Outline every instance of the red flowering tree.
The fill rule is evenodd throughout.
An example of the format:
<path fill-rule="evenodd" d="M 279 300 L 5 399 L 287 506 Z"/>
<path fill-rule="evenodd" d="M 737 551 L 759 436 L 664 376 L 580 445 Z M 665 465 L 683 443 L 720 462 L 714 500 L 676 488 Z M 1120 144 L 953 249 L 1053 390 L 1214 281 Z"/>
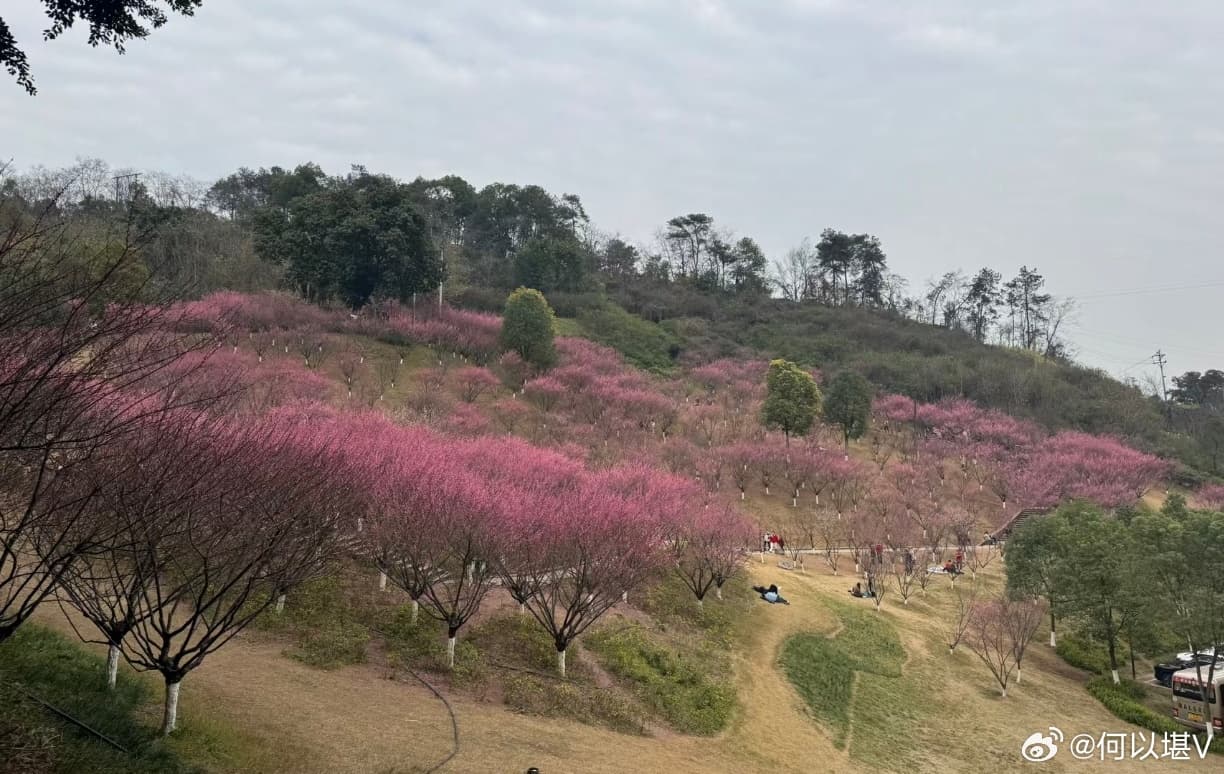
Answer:
<path fill-rule="evenodd" d="M 719 589 L 735 573 L 742 561 L 744 547 L 752 542 L 755 531 L 738 511 L 724 506 L 708 505 L 699 508 L 686 515 L 672 527 L 668 540 L 675 571 L 687 588 L 694 594 L 699 609 L 703 607 L 705 595 L 713 588 Z"/>

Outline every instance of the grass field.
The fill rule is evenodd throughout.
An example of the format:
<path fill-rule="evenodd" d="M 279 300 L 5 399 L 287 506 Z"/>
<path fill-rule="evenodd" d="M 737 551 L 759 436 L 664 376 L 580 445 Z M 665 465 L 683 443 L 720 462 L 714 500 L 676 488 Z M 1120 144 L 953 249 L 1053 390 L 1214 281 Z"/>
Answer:
<path fill-rule="evenodd" d="M 887 600 L 880 614 L 846 596 L 849 579 L 812 571 L 803 576 L 779 570 L 770 557 L 749 562 L 747 582 L 777 582 L 792 605 L 772 606 L 750 600 L 726 600 L 734 615 L 719 623 L 717 601 L 706 602 L 715 628 L 727 626 L 728 647 L 722 650 L 735 687 L 735 706 L 724 729 L 711 736 L 680 734 L 663 721 L 665 711 L 638 718 L 645 730 L 621 730 L 561 717 L 544 717 L 507 708 L 501 698 L 443 686 L 460 723 L 460 751 L 444 772 L 508 772 L 537 766 L 544 772 L 967 771 L 1036 771 L 1018 756 L 1022 739 L 1053 724 L 1068 734 L 1129 730 L 1083 688 L 1087 675 L 1064 664 L 1044 644 L 1034 645 L 1026 659 L 1024 681 L 1001 700 L 986 671 L 969 652 L 947 653 L 940 622 L 952 599 L 946 585 L 939 583 L 905 607 Z M 212 656 L 183 683 L 182 730 L 159 752 L 178 765 L 219 772 L 403 772 L 427 770 L 451 751 L 450 720 L 443 704 L 421 684 L 388 668 L 377 652 L 366 662 L 320 670 L 294 657 L 282 642 L 264 633 L 242 637 Z M 787 676 L 785 664 L 795 645 L 827 640 L 868 668 L 856 672 L 842 719 L 821 717 Z M 160 695 L 157 681 L 139 681 L 125 668 L 124 684 L 144 685 L 124 698 L 126 733 L 148 740 L 157 718 Z M 60 641 L 46 652 L 69 654 L 62 684 L 96 701 L 102 672 L 100 656 Z M 1062 756 L 1041 766 L 1041 771 L 1209 771 L 1212 763 L 1149 761 L 1122 769 L 1117 762 L 1078 761 Z M 53 677 L 10 654 L 27 649 L 19 642 L 0 646 L 0 662 L 40 682 Z M 611 631 L 641 625 L 642 613 L 628 608 L 610 613 Z M 570 696 L 598 691 L 598 674 L 571 682 Z M 40 613 L 41 624 L 66 631 L 61 612 L 53 608 Z M 668 605 L 677 605 L 674 616 L 691 615 L 678 598 L 651 601 L 660 616 Z M 523 663 L 544 666 L 545 650 L 523 648 Z M 981 582 L 998 584 L 997 567 Z M 480 642 L 479 624 L 470 637 Z M 564 689 L 551 700 L 565 701 Z"/>

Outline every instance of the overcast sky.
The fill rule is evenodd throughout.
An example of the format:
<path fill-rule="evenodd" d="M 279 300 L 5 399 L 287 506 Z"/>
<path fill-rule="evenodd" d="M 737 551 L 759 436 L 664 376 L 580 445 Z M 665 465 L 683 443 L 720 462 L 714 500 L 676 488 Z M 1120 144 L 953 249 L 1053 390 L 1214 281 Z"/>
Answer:
<path fill-rule="evenodd" d="M 1082 360 L 1121 375 L 1141 377 L 1158 346 L 1168 353 L 1172 373 L 1224 366 L 1224 346 L 1218 343 L 1224 268 L 1219 256 L 1224 190 L 1224 4 L 1214 0 L 1014 0 L 740 0 L 445 0 L 207 0 L 194 19 L 178 18 L 121 56 L 84 46 L 84 31 L 44 44 L 38 1 L 6 2 L 2 14 L 26 49 L 41 93 L 30 99 L 11 81 L 0 80 L 0 155 L 20 166 L 65 166 L 78 157 L 102 157 L 114 165 L 186 173 L 210 181 L 241 166 L 293 165 L 309 159 L 338 174 L 355 162 L 402 178 L 456 172 L 478 186 L 494 181 L 530 183 L 580 195 L 598 228 L 644 242 L 671 215 L 700 211 L 759 241 L 772 258 L 827 226 L 879 235 L 895 269 L 917 288 L 942 271 L 991 265 L 1010 277 L 1023 262 L 1040 269 L 1054 293 L 1081 298 L 1077 327 L 1070 330 Z"/>

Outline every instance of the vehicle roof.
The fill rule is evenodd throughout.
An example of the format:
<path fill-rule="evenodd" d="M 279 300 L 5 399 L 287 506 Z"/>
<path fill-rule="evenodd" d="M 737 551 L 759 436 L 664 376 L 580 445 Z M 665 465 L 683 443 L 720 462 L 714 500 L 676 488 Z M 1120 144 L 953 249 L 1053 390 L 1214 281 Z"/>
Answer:
<path fill-rule="evenodd" d="M 1189 667 L 1184 669 L 1179 670 L 1173 674 L 1173 679 L 1181 678 L 1187 680 L 1197 682 L 1199 678 L 1195 667 Z M 1224 683 L 1224 669 L 1217 667 L 1211 681 L 1215 686 Z M 1208 665 L 1204 665 L 1203 672 L 1204 677 L 1206 677 Z"/>

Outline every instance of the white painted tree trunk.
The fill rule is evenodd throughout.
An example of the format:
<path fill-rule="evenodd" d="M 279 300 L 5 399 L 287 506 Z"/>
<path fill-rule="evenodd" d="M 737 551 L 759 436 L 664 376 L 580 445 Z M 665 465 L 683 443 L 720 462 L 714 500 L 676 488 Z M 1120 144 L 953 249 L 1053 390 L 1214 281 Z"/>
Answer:
<path fill-rule="evenodd" d="M 1018 665 L 1016 671 L 1015 683 L 1020 685 L 1021 681 L 1021 669 Z"/>
<path fill-rule="evenodd" d="M 742 489 L 740 493 L 741 497 L 741 501 L 745 500 L 746 495 L 744 491 Z"/>
<path fill-rule="evenodd" d="M 628 602 L 628 598 L 627 591 L 623 591 L 622 594 L 621 599 L 623 603 L 627 603 Z"/>
<path fill-rule="evenodd" d="M 721 586 L 717 586 L 715 590 L 717 600 L 723 600 L 722 590 Z"/>
<path fill-rule="evenodd" d="M 411 602 L 410 624 L 415 625 L 417 621 L 418 617 L 419 608 L 419 604 L 417 600 L 413 599 Z"/>
<path fill-rule="evenodd" d="M 1120 678 L 1117 670 L 1112 668 L 1111 673 L 1112 682 L 1116 685 L 1120 683 Z"/>
<path fill-rule="evenodd" d="M 566 677 L 566 651 L 561 649 L 558 653 L 558 671 L 561 677 Z"/>
<path fill-rule="evenodd" d="M 277 600 L 275 606 L 275 611 L 278 615 L 283 613 L 286 597 L 287 596 L 283 593 L 277 596 Z"/>
<path fill-rule="evenodd" d="M 525 612 L 525 603 L 521 602 L 520 602 L 518 606 L 518 614 L 522 616 Z"/>
<path fill-rule="evenodd" d="M 181 681 L 166 684 L 166 692 L 162 732 L 163 736 L 167 736 L 175 730 L 177 722 L 177 710 L 181 684 Z"/>
<path fill-rule="evenodd" d="M 455 659 L 456 636 L 449 636 L 447 643 L 447 648 L 448 664 L 449 668 L 454 669 Z"/>
<path fill-rule="evenodd" d="M 1049 645 L 1052 649 L 1056 647 L 1056 632 L 1053 630 L 1051 630 L 1049 640 Z"/>
<path fill-rule="evenodd" d="M 388 577 L 386 572 L 380 572 L 379 577 L 379 582 L 378 587 L 380 591 L 387 591 L 387 585 Z"/>
<path fill-rule="evenodd" d="M 107 683 L 108 689 L 115 690 L 117 679 L 117 671 L 119 662 L 120 652 L 119 647 L 114 644 L 110 644 L 108 648 L 107 669 Z"/>
<path fill-rule="evenodd" d="M 698 597 L 697 602 L 697 606 L 699 610 L 703 610 L 704 608 L 704 600 Z"/>
<path fill-rule="evenodd" d="M 1001 698 L 1006 698 L 1007 696 L 1007 689 L 1006 687 L 1002 687 L 1001 692 Z"/>

